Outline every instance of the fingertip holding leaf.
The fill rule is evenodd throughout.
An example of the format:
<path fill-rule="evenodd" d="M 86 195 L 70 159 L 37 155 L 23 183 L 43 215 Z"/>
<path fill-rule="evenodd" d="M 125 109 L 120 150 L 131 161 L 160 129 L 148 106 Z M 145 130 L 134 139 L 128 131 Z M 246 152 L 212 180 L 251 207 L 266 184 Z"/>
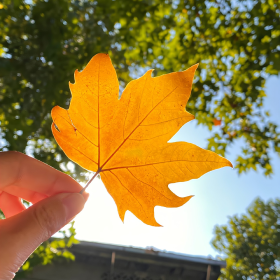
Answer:
<path fill-rule="evenodd" d="M 232 165 L 228 160 L 210 151 L 205 150 L 193 144 L 183 142 L 167 143 L 184 124 L 194 119 L 194 116 L 186 111 L 186 105 L 191 93 L 192 83 L 198 64 L 192 66 L 185 71 L 172 73 L 156 77 L 151 76 L 152 70 L 147 71 L 143 76 L 130 82 L 119 99 L 119 85 L 115 70 L 108 55 L 104 54 L 95 55 L 82 72 L 75 70 L 75 84 L 69 84 L 72 94 L 72 98 L 68 111 L 58 106 L 53 108 L 52 113 L 53 122 L 52 131 L 56 141 L 70 159 L 86 169 L 100 174 L 102 180 L 117 206 L 119 215 L 123 222 L 127 210 L 131 211 L 134 215 L 148 225 L 159 226 L 154 217 L 154 206 L 173 207 L 179 207 L 186 203 L 193 196 L 183 197 L 177 197 L 168 187 L 169 183 L 182 182 L 197 178 L 210 171 L 223 167 Z"/>

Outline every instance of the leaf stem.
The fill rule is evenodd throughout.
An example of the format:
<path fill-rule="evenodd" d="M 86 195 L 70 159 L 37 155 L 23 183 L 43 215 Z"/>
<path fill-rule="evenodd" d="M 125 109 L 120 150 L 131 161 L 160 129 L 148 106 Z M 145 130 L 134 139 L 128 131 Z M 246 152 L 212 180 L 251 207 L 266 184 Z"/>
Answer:
<path fill-rule="evenodd" d="M 84 194 L 83 193 L 89 185 L 100 172 L 100 171 L 99 169 L 87 183 L 85 187 L 80 191 L 80 194 Z"/>

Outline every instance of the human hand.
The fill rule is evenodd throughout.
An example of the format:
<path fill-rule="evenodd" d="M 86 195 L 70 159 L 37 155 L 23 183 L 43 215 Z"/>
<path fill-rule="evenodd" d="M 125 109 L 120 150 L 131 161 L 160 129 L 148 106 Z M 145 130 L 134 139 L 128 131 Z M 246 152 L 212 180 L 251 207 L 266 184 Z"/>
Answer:
<path fill-rule="evenodd" d="M 0 208 L 8 219 L 0 220 L 0 280 L 9 280 L 13 278 L 20 267 L 34 250 L 43 242 L 68 223 L 82 210 L 88 197 L 88 193 L 78 194 L 83 189 L 78 183 L 69 176 L 33 158 L 27 156 L 18 152 L 0 152 Z M 30 201 L 33 205 L 26 210 L 20 198 Z"/>

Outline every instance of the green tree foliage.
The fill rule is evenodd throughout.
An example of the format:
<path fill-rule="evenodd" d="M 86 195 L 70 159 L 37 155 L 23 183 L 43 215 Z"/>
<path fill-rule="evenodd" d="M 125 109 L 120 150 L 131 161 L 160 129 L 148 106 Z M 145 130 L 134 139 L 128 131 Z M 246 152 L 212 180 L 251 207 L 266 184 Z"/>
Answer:
<path fill-rule="evenodd" d="M 242 215 L 241 217 L 235 216 L 229 219 L 228 225 L 222 226 L 216 226 L 215 231 L 215 237 L 211 244 L 221 253 L 226 256 L 227 268 L 223 270 L 220 279 L 235 280 L 241 280 L 280 279 L 280 199 L 270 200 L 266 203 L 260 199 L 256 199 L 248 209 L 246 215 Z"/>
<path fill-rule="evenodd" d="M 1 210 L 0 208 L 0 219 L 4 219 L 5 217 L 2 211 Z"/>
<path fill-rule="evenodd" d="M 56 105 L 67 107 L 71 98 L 67 82 L 73 82 L 73 73 L 75 69 L 82 69 L 94 54 L 105 51 L 110 54 L 117 69 L 122 87 L 145 67 L 155 68 L 157 75 L 186 68 L 198 62 L 200 63 L 191 99 L 187 109 L 193 113 L 200 124 L 208 127 L 212 132 L 208 148 L 224 155 L 230 144 L 241 138 L 245 140 L 243 149 L 237 157 L 235 164 L 240 173 L 258 167 L 267 175 L 272 173 L 270 153 L 275 152 L 280 155 L 280 143 L 278 125 L 270 121 L 268 112 L 264 112 L 265 84 L 267 77 L 280 74 L 280 17 L 279 0 L 261 0 L 257 1 L 203 0 L 178 1 L 164 0 L 86 0 L 82 1 L 56 0 L 3 0 L 0 5 L 0 120 L 2 140 L 0 146 L 0 150 L 16 150 L 32 154 L 38 159 L 58 169 L 62 169 L 78 179 L 82 179 L 84 174 L 82 169 L 76 165 L 74 171 L 66 164 L 68 160 L 53 139 L 50 128 L 51 123 L 50 112 L 52 107 Z M 212 130 L 215 120 L 222 120 L 222 125 Z"/>

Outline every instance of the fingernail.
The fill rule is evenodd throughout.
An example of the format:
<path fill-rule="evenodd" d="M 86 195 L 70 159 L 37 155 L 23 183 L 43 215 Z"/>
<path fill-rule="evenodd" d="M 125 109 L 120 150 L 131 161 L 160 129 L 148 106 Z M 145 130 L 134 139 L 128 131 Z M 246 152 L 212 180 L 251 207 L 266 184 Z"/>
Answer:
<path fill-rule="evenodd" d="M 72 193 L 61 199 L 63 200 L 61 200 L 65 208 L 66 214 L 66 221 L 68 222 L 81 211 L 84 207 L 85 202 L 86 202 L 84 198 L 81 194 L 77 193 Z"/>

